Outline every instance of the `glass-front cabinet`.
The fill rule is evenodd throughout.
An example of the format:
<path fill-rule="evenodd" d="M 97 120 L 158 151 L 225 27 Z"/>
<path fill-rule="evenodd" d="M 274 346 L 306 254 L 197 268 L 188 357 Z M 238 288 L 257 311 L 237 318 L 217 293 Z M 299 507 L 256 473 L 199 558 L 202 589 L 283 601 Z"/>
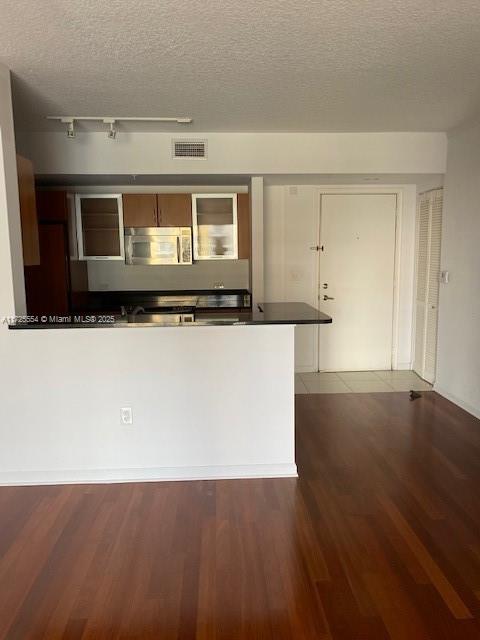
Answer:
<path fill-rule="evenodd" d="M 216 193 L 214 194 L 192 194 L 193 244 L 194 260 L 238 259 L 237 221 L 237 194 L 230 194 Z"/>
<path fill-rule="evenodd" d="M 75 194 L 75 206 L 78 249 L 78 256 L 80 260 L 124 260 L 124 236 L 123 219 L 122 198 L 121 194 Z"/>

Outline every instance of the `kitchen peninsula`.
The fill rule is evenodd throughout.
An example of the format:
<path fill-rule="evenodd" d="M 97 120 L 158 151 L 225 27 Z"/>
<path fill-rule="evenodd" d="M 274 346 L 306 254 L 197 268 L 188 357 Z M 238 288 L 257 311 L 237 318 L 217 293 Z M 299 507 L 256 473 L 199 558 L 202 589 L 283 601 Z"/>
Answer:
<path fill-rule="evenodd" d="M 168 326 L 162 330 L 151 329 L 163 325 L 116 320 L 114 325 L 17 324 L 8 331 L 0 327 L 0 341 L 9 364 L 8 375 L 21 380 L 28 371 L 31 384 L 16 386 L 14 395 L 4 400 L 14 408 L 17 419 L 13 425 L 28 445 L 26 452 L 1 459 L 0 483 L 26 483 L 108 482 L 296 476 L 294 396 L 294 330 L 297 323 L 328 324 L 332 320 L 305 304 L 267 304 L 247 312 L 243 320 L 206 317 L 199 318 L 190 326 Z M 37 407 L 48 411 L 48 422 L 38 429 Z M 124 407 L 133 415 L 132 424 L 122 424 L 121 417 Z M 55 395 L 45 393 L 45 378 L 55 387 Z"/>

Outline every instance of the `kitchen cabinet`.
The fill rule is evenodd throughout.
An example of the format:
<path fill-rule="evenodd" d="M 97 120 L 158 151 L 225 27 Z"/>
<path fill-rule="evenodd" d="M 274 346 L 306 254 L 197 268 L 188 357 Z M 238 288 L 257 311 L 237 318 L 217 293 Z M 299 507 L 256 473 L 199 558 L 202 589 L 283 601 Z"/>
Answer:
<path fill-rule="evenodd" d="M 38 218 L 39 222 L 67 222 L 68 216 L 66 192 L 65 191 L 41 190 L 37 190 L 36 195 Z"/>
<path fill-rule="evenodd" d="M 216 193 L 214 194 L 192 194 L 192 214 L 194 245 L 194 260 L 238 259 L 237 206 L 237 194 L 228 194 Z"/>
<path fill-rule="evenodd" d="M 143 227 L 153 227 L 158 226 L 157 221 L 157 198 L 156 194 L 123 194 L 123 220 L 125 228 Z"/>
<path fill-rule="evenodd" d="M 40 258 L 38 266 L 25 266 L 25 282 L 28 314 L 65 314 L 76 308 L 83 308 L 88 292 L 87 262 L 79 261 L 75 220 L 74 195 L 63 191 L 37 191 L 36 198 L 39 221 L 38 225 Z"/>
<path fill-rule="evenodd" d="M 66 315 L 69 311 L 69 270 L 66 226 L 62 223 L 39 223 L 40 262 L 38 266 L 25 266 L 25 284 L 27 311 L 29 315 L 55 314 Z"/>
<path fill-rule="evenodd" d="M 24 265 L 28 266 L 40 264 L 40 253 L 39 238 L 37 214 L 33 166 L 31 161 L 17 154 L 17 168 L 20 212 Z"/>
<path fill-rule="evenodd" d="M 191 194 L 123 194 L 123 219 L 125 228 L 162 227 L 192 227 Z"/>
<path fill-rule="evenodd" d="M 163 227 L 192 227 L 192 203 L 191 194 L 157 194 L 157 212 L 158 226 Z"/>
<path fill-rule="evenodd" d="M 121 194 L 75 194 L 76 223 L 79 260 L 124 260 L 124 231 L 122 198 Z"/>
<path fill-rule="evenodd" d="M 239 193 L 237 196 L 237 212 L 238 234 L 238 259 L 250 259 L 251 255 L 251 227 L 250 204 L 250 198 L 248 193 Z"/>

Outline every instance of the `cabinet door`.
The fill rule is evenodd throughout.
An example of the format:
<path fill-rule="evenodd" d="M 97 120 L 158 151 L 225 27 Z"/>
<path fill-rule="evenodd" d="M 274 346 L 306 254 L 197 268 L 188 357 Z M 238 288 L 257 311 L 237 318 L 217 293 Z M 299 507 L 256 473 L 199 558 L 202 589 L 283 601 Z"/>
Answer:
<path fill-rule="evenodd" d="M 23 251 L 24 266 L 37 265 L 40 263 L 40 256 L 38 226 L 34 182 L 33 164 L 29 160 L 17 154 L 17 167 L 20 211 Z"/>
<path fill-rule="evenodd" d="M 63 223 L 39 224 L 40 253 L 41 261 L 39 266 L 26 266 L 25 271 L 25 281 L 27 308 L 27 312 L 32 315 L 51 314 L 66 315 L 69 311 L 69 282 L 66 228 Z"/>
<path fill-rule="evenodd" d="M 155 194 L 123 194 L 123 213 L 124 227 L 153 227 L 157 226 L 157 198 Z"/>
<path fill-rule="evenodd" d="M 64 191 L 47 191 L 37 190 L 36 197 L 39 222 L 66 222 L 68 217 L 67 202 L 67 193 Z"/>
<path fill-rule="evenodd" d="M 192 226 L 192 207 L 190 194 L 157 194 L 158 226 L 165 227 L 188 227 Z"/>
<path fill-rule="evenodd" d="M 250 211 L 250 202 L 248 193 L 237 194 L 237 211 L 238 233 L 238 259 L 250 259 L 251 255 L 251 234 Z"/>
<path fill-rule="evenodd" d="M 238 259 L 237 208 L 237 194 L 220 194 L 192 194 L 192 210 L 194 245 L 194 260 Z"/>
<path fill-rule="evenodd" d="M 122 196 L 118 194 L 75 194 L 77 232 L 79 259 L 92 260 L 124 260 L 124 238 L 123 217 Z"/>

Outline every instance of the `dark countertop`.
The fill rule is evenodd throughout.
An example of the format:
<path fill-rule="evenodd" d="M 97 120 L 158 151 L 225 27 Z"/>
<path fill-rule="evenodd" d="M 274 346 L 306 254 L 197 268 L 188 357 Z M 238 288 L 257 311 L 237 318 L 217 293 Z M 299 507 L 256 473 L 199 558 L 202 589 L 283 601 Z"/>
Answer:
<path fill-rule="evenodd" d="M 197 311 L 193 314 L 186 314 L 184 322 L 180 318 L 180 314 L 174 314 L 169 318 L 163 315 L 160 322 L 155 314 L 143 314 L 122 316 L 116 315 L 107 315 L 59 316 L 43 316 L 44 320 L 40 318 L 30 321 L 19 319 L 14 323 L 9 323 L 9 328 L 14 330 L 19 329 L 112 328 L 202 326 L 266 325 L 327 324 L 333 322 L 329 316 L 304 303 L 284 302 L 286 303 L 262 303 L 251 309 L 242 309 L 219 311 Z"/>

